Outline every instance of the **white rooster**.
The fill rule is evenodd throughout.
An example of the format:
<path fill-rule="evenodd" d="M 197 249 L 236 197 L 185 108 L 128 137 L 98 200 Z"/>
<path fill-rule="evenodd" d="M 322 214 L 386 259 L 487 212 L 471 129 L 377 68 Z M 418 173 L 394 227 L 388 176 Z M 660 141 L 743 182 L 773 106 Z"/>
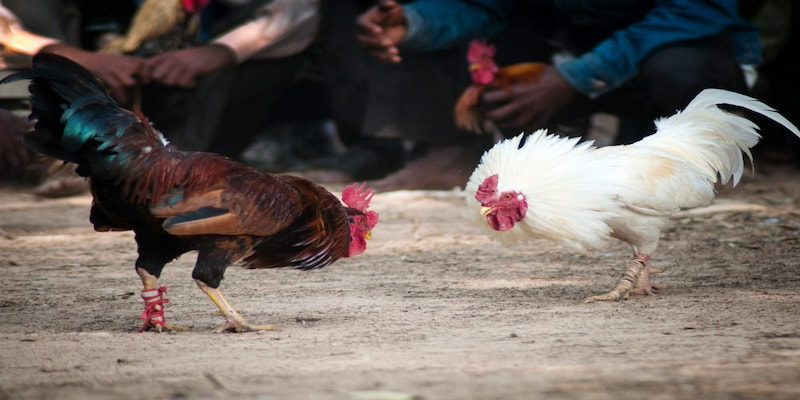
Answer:
<path fill-rule="evenodd" d="M 579 143 L 579 138 L 568 138 L 547 134 L 546 130 L 540 130 L 526 137 L 522 134 L 498 143 L 484 154 L 466 186 L 468 203 L 475 208 L 480 224 L 491 228 L 492 236 L 503 241 L 538 237 L 554 240 L 571 249 L 582 252 L 602 246 L 610 236 L 632 245 L 633 256 L 614 289 L 607 293 L 587 298 L 587 302 L 625 298 L 631 293 L 652 295 L 652 290 L 663 288 L 651 281 L 650 256 L 656 249 L 661 231 L 669 222 L 670 215 L 680 210 L 708 205 L 714 200 L 716 182 L 737 184 L 744 170 L 743 153 L 752 159 L 749 149 L 759 142 L 758 126 L 750 120 L 719 108 L 719 104 L 728 104 L 758 113 L 779 123 L 799 137 L 800 130 L 770 107 L 751 97 L 719 89 L 705 89 L 680 113 L 656 121 L 657 132 L 631 145 L 596 147 L 590 141 Z"/>

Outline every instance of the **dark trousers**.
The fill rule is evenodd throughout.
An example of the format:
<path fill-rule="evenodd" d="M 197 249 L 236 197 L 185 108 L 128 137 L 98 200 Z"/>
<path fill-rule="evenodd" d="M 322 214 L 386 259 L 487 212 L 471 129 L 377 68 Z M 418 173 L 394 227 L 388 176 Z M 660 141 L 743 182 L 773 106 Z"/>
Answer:
<path fill-rule="evenodd" d="M 204 76 L 198 85 L 189 91 L 183 92 L 173 89 L 163 95 L 162 99 L 171 95 L 182 99 L 183 105 L 178 108 L 186 113 L 182 116 L 164 116 L 163 120 L 166 125 L 160 127 L 171 141 L 184 150 L 211 151 L 235 158 L 251 141 L 267 118 L 269 112 L 281 97 L 298 79 L 302 64 L 309 59 L 304 52 L 297 55 L 277 59 L 249 60 L 241 64 Z M 158 111 L 154 110 L 147 115 L 158 115 Z"/>
<path fill-rule="evenodd" d="M 678 110 L 682 109 L 701 91 L 706 88 L 720 88 L 742 93 L 746 92 L 747 88 L 742 70 L 736 61 L 734 48 L 725 34 L 698 40 L 670 45 L 657 50 L 644 60 L 640 66 L 641 74 L 622 87 L 599 98 L 589 107 L 589 111 L 603 111 L 620 117 L 620 130 L 617 140 L 617 144 L 625 144 L 634 142 L 649 134 L 654 133 L 654 119 L 671 116 Z"/>

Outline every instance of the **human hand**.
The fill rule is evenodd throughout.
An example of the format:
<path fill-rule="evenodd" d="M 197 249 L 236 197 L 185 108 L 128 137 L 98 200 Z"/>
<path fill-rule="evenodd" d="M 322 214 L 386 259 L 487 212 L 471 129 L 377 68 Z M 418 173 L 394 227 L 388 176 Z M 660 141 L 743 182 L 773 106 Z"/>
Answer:
<path fill-rule="evenodd" d="M 482 108 L 488 110 L 485 114 L 486 118 L 492 120 L 501 127 L 511 129 L 537 129 L 545 126 L 556 111 L 562 107 L 574 101 L 578 93 L 561 75 L 554 66 L 549 64 L 544 67 L 540 78 L 537 82 L 529 83 L 518 83 L 513 85 L 508 89 L 499 89 L 487 90 L 481 98 Z"/>
<path fill-rule="evenodd" d="M 393 0 L 384 0 L 358 17 L 356 22 L 358 30 L 357 38 L 360 44 L 366 48 L 369 53 L 382 62 L 391 63 L 399 63 L 401 59 L 397 45 L 405 36 L 407 32 L 406 19 L 403 6 Z"/>
<path fill-rule="evenodd" d="M 39 51 L 54 53 L 69 58 L 86 68 L 105 84 L 114 98 L 121 103 L 126 103 L 128 99 L 128 89 L 137 83 L 137 76 L 143 64 L 144 60 L 140 58 L 131 56 L 104 54 L 85 50 L 66 44 L 59 43 L 46 46 Z"/>
<path fill-rule="evenodd" d="M 169 86 L 192 87 L 196 84 L 198 78 L 236 63 L 236 59 L 233 51 L 222 45 L 210 44 L 189 48 L 169 51 L 147 59 L 144 63 L 141 75 L 143 83 L 157 82 Z"/>

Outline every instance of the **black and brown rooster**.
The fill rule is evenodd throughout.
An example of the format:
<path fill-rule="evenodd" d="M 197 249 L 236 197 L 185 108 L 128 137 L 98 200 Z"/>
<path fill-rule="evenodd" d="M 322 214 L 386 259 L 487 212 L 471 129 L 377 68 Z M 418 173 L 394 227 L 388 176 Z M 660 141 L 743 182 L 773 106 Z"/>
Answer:
<path fill-rule="evenodd" d="M 192 275 L 200 289 L 209 296 L 226 318 L 226 324 L 220 329 L 238 332 L 261 329 L 273 329 L 273 325 L 250 325 L 225 299 L 219 289 L 226 268 L 237 260 L 250 268 L 292 267 L 305 270 L 325 267 L 342 257 L 354 256 L 364 251 L 371 231 L 378 219 L 377 213 L 367 210 L 372 190 L 352 185 L 342 191 L 343 204 L 335 196 L 313 182 L 296 177 L 267 174 L 215 154 L 181 151 L 168 143 L 143 116 L 120 108 L 97 79 L 81 66 L 63 57 L 43 53 L 34 57 L 32 68 L 10 76 L 0 83 L 30 78 L 32 117 L 37 119 L 35 129 L 24 137 L 25 144 L 36 151 L 78 165 L 77 172 L 90 178 L 93 200 L 90 219 L 97 231 L 133 230 L 138 247 L 138 258 L 135 266 L 144 286 L 142 294 L 145 304 L 143 329 L 176 329 L 164 320 L 165 290 L 157 281 L 165 265 L 187 251 L 198 251 L 198 257 Z"/>

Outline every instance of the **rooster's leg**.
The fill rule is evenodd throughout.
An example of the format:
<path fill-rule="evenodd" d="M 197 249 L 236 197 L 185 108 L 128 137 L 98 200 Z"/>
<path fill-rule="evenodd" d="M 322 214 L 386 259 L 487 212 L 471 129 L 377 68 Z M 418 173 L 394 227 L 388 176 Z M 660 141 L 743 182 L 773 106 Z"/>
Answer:
<path fill-rule="evenodd" d="M 195 280 L 198 286 L 212 301 L 219 309 L 226 319 L 226 324 L 217 330 L 219 332 L 231 331 L 236 332 L 244 332 L 262 330 L 275 330 L 276 326 L 271 324 L 265 325 L 251 325 L 245 321 L 243 317 L 230 305 L 224 297 L 219 289 L 211 287 L 199 280 Z"/>
<path fill-rule="evenodd" d="M 648 256 L 644 268 L 635 283 L 633 288 L 630 290 L 629 294 L 645 295 L 654 295 L 653 289 L 659 290 L 666 289 L 665 285 L 654 283 L 651 278 L 651 275 L 663 272 L 663 269 L 651 268 Z"/>
<path fill-rule="evenodd" d="M 163 296 L 166 292 L 166 286 L 159 287 L 157 282 L 158 278 L 148 272 L 143 268 L 137 268 L 135 268 L 142 281 L 144 287 L 141 293 L 141 296 L 145 304 L 145 310 L 140 317 L 144 319 L 143 327 L 139 330 L 142 332 L 152 328 L 159 332 L 164 330 L 171 331 L 180 331 L 185 329 L 166 322 L 164 315 L 164 310 L 165 304 L 169 301 Z"/>
<path fill-rule="evenodd" d="M 645 255 L 637 254 L 627 263 L 625 271 L 618 281 L 614 289 L 604 294 L 590 297 L 585 300 L 586 303 L 597 301 L 602 301 L 617 300 L 627 298 L 632 289 L 637 288 L 645 284 L 644 278 L 650 283 L 652 287 L 657 287 L 650 282 L 649 260 L 649 256 Z M 643 278 L 645 269 L 647 277 Z M 652 294 L 652 289 L 649 293 Z"/>

